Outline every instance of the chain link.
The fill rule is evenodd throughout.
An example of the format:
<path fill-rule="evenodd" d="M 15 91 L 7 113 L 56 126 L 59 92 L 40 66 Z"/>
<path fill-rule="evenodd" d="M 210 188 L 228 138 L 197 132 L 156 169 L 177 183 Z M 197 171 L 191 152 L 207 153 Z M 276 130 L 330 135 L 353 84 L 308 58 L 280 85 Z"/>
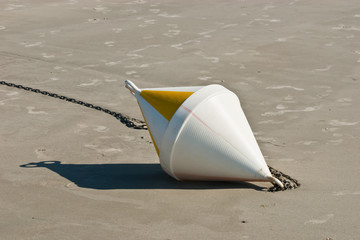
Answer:
<path fill-rule="evenodd" d="M 270 192 L 275 192 L 293 189 L 295 189 L 301 186 L 300 182 L 299 181 L 280 171 L 271 167 L 272 166 L 268 166 L 271 173 L 271 174 L 282 182 L 284 186 L 284 188 L 279 187 L 281 186 L 275 185 L 267 190 Z"/>
<path fill-rule="evenodd" d="M 145 122 L 135 118 L 130 117 L 124 114 L 115 112 L 105 108 L 85 102 L 79 100 L 54 93 L 38 89 L 25 86 L 4 81 L 0 81 L 0 85 L 3 85 L 20 89 L 37 93 L 51 97 L 56 98 L 73 103 L 77 104 L 103 112 L 108 114 L 114 117 L 129 128 L 136 129 L 141 129 L 146 130 L 147 128 Z"/>

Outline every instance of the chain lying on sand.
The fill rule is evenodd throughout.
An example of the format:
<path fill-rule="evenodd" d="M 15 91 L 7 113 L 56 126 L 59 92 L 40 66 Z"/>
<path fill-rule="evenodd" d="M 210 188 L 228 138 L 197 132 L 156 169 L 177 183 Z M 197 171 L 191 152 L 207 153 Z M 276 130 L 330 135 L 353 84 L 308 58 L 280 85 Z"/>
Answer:
<path fill-rule="evenodd" d="M 12 87 L 41 94 L 44 95 L 70 102 L 84 106 L 90 108 L 100 111 L 104 112 L 114 117 L 129 128 L 136 129 L 142 129 L 146 130 L 148 128 L 147 127 L 144 121 L 134 118 L 128 116 L 124 114 L 115 112 L 108 109 L 79 100 L 72 98 L 60 95 L 50 92 L 17 84 L 11 83 L 4 81 L 0 81 L 0 85 L 5 85 L 9 87 Z"/>
<path fill-rule="evenodd" d="M 25 86 L 4 81 L 0 81 L 0 85 L 3 85 L 37 93 L 62 100 L 70 102 L 100 111 L 104 112 L 114 117 L 129 128 L 147 130 L 147 126 L 145 122 L 141 120 L 128 116 L 124 114 L 115 112 L 100 106 L 95 105 L 79 100 L 54 93 L 38 89 Z M 270 192 L 274 192 L 287 190 L 292 189 L 300 187 L 300 183 L 296 180 L 285 174 L 269 166 L 270 171 L 274 177 L 280 180 L 283 184 L 284 188 L 279 187 L 281 186 L 275 185 L 267 190 Z"/>
<path fill-rule="evenodd" d="M 283 191 L 286 190 L 295 189 L 301 186 L 301 184 L 295 179 L 285 174 L 280 171 L 268 166 L 270 171 L 272 175 L 282 182 L 284 186 L 284 188 L 279 187 L 281 186 L 275 185 L 272 187 L 268 188 L 268 191 L 271 192 Z"/>

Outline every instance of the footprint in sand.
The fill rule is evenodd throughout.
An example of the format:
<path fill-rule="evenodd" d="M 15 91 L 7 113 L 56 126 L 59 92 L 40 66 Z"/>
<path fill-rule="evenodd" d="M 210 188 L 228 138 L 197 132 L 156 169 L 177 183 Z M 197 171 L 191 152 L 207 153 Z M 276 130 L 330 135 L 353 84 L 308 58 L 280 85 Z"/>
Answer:
<path fill-rule="evenodd" d="M 16 98 L 12 98 L 6 99 L 0 101 L 0 106 L 7 104 L 5 102 L 7 101 L 19 99 L 17 96 Z"/>
<path fill-rule="evenodd" d="M 339 145 L 340 144 L 345 140 L 341 139 L 337 139 L 333 140 L 330 140 L 326 143 L 329 145 Z"/>
<path fill-rule="evenodd" d="M 321 108 L 319 107 L 321 106 L 314 106 L 312 107 L 307 107 L 303 109 L 293 109 L 295 110 L 288 109 L 282 110 L 275 112 L 266 112 L 261 114 L 261 116 L 275 116 L 282 115 L 286 113 L 291 113 L 306 112 L 310 112 L 315 111 Z"/>
<path fill-rule="evenodd" d="M 344 191 L 339 191 L 333 192 L 333 195 L 337 196 L 352 195 L 360 195 L 360 191 L 356 191 L 342 190 Z"/>
<path fill-rule="evenodd" d="M 87 135 L 87 132 L 85 132 L 86 130 L 89 126 L 85 124 L 79 123 L 78 122 L 77 127 L 74 131 L 75 134 L 83 135 Z"/>
<path fill-rule="evenodd" d="M 274 90 L 279 89 L 292 89 L 298 91 L 304 91 L 304 89 L 302 88 L 291 86 L 287 85 L 284 85 L 280 86 L 274 86 L 266 87 L 266 89 L 276 89 Z"/>
<path fill-rule="evenodd" d="M 114 33 L 118 33 L 122 32 L 123 29 L 121 28 L 112 28 L 112 31 L 116 32 Z"/>
<path fill-rule="evenodd" d="M 103 43 L 105 44 L 105 45 L 109 47 L 113 47 L 115 42 L 113 41 L 107 41 Z"/>
<path fill-rule="evenodd" d="M 125 74 L 128 75 L 132 75 L 138 73 L 135 71 L 126 71 Z"/>
<path fill-rule="evenodd" d="M 108 127 L 104 126 L 96 126 L 94 129 L 94 131 L 101 132 L 106 132 L 110 129 Z"/>
<path fill-rule="evenodd" d="M 36 153 L 38 159 L 43 161 L 44 160 L 48 160 L 49 158 L 46 153 L 46 149 L 44 148 L 37 148 L 39 149 L 35 149 L 35 153 Z"/>
<path fill-rule="evenodd" d="M 28 114 L 49 114 L 47 112 L 43 111 L 34 111 L 35 107 L 31 106 L 27 106 L 29 107 L 26 107 L 28 111 Z"/>
<path fill-rule="evenodd" d="M 198 79 L 202 81 L 206 81 L 212 79 L 212 77 L 210 76 L 199 76 Z"/>
<path fill-rule="evenodd" d="M 330 125 L 335 126 L 352 126 L 357 125 L 360 121 L 352 122 L 343 121 L 337 120 L 331 120 L 329 123 Z"/>
<path fill-rule="evenodd" d="M 36 47 L 36 46 L 40 46 L 44 43 L 40 41 L 32 43 L 30 43 L 24 42 L 20 44 L 24 46 L 27 48 Z"/>
<path fill-rule="evenodd" d="M 115 154 L 123 151 L 122 149 L 118 148 L 101 148 L 97 145 L 93 144 L 85 144 L 84 146 L 87 148 L 91 149 L 97 152 L 97 153 L 104 154 Z"/>
<path fill-rule="evenodd" d="M 20 93 L 16 91 L 2 90 L 0 90 L 0 92 L 5 92 L 6 97 L 7 96 L 12 96 L 17 95 Z"/>
<path fill-rule="evenodd" d="M 84 83 L 77 85 L 80 86 L 91 86 L 95 85 L 100 81 L 97 79 L 92 79 L 90 83 Z"/>
<path fill-rule="evenodd" d="M 44 53 L 40 54 L 43 55 L 41 56 L 48 59 L 56 57 L 55 56 L 50 54 Z"/>
<path fill-rule="evenodd" d="M 332 67 L 332 65 L 328 65 L 324 68 L 313 69 L 315 70 L 313 71 L 320 71 L 318 72 L 329 71 Z"/>
<path fill-rule="evenodd" d="M 304 223 L 305 225 L 308 224 L 321 224 L 325 223 L 329 220 L 334 217 L 334 214 L 328 214 L 324 216 L 323 216 L 318 219 L 313 219 L 309 220 Z"/>
<path fill-rule="evenodd" d="M 24 5 L 18 4 L 8 4 L 8 7 L 4 9 L 7 11 L 9 11 L 25 7 Z"/>

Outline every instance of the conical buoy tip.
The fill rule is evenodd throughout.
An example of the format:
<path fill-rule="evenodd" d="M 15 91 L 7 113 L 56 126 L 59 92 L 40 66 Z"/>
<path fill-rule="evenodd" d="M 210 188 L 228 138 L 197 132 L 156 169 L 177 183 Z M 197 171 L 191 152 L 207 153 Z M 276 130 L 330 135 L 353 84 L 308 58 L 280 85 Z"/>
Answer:
<path fill-rule="evenodd" d="M 126 80 L 125 83 L 125 87 L 130 90 L 130 91 L 134 96 L 136 93 L 140 93 L 141 91 L 134 83 L 129 80 Z"/>
<path fill-rule="evenodd" d="M 276 184 L 282 188 L 284 188 L 284 186 L 280 180 L 272 176 L 268 176 L 267 178 L 273 183 Z"/>

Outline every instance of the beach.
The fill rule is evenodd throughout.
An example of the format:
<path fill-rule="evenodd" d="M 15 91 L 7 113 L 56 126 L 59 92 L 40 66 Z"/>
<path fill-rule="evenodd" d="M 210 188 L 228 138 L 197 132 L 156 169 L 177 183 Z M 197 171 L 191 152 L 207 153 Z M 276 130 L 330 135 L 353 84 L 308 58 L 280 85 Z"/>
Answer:
<path fill-rule="evenodd" d="M 245 114 L 268 165 L 289 175 L 302 183 L 299 189 L 276 192 L 266 191 L 272 184 L 265 182 L 180 182 L 173 179 L 160 168 L 159 159 L 148 131 L 127 127 L 111 115 L 77 104 L 23 89 L 0 85 L 0 239 L 221 239 L 358 239 L 360 235 L 360 173 L 360 7 L 357 1 L 230 1 L 76 1 L 22 1 L 5 0 L 0 2 L 0 80 L 72 98 L 139 119 L 143 118 L 136 100 L 123 85 L 127 78 L 141 88 L 223 85 L 238 96 Z"/>

